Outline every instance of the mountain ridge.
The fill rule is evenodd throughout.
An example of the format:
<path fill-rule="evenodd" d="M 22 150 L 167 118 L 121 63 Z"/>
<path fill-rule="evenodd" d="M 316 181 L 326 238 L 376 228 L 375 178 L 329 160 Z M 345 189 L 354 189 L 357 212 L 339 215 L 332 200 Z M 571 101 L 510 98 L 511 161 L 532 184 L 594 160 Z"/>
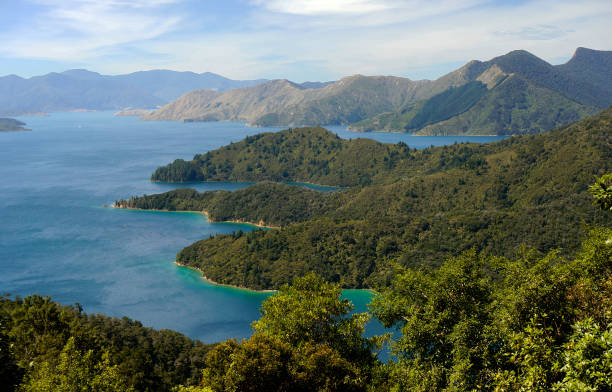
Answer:
<path fill-rule="evenodd" d="M 215 96 L 206 95 L 206 102 L 197 103 L 199 93 L 189 93 L 143 118 L 147 120 L 210 121 L 242 121 L 259 126 L 293 126 L 350 125 L 351 129 L 359 131 L 406 131 L 424 135 L 477 134 L 494 134 L 499 135 L 543 132 L 567 124 L 594 113 L 612 104 L 612 57 L 608 60 L 611 53 L 580 48 L 566 66 L 555 66 L 524 50 L 515 50 L 486 61 L 473 60 L 458 69 L 435 80 L 415 81 L 402 77 L 351 75 L 318 89 L 307 89 L 286 80 L 284 87 L 279 80 L 268 82 L 261 87 L 238 89 Z M 482 82 L 489 91 L 459 109 L 457 94 L 451 94 L 450 90 L 475 82 Z M 410 119 L 416 117 L 432 117 L 422 109 L 434 107 L 426 101 L 432 99 L 439 100 L 442 93 L 456 101 L 446 102 L 449 112 L 436 114 L 437 123 L 421 122 L 415 128 Z M 577 77 L 586 57 L 591 65 L 588 76 Z M 606 82 L 602 87 L 597 80 Z"/>
<path fill-rule="evenodd" d="M 221 91 L 263 83 L 263 79 L 242 81 L 229 79 L 219 75 L 207 72 L 202 74 L 164 70 L 141 71 L 123 75 L 104 75 L 84 69 L 73 69 L 62 72 L 53 72 L 28 78 L 23 78 L 16 75 L 8 75 L 0 78 L 0 115 L 19 115 L 31 113 L 85 109 L 90 110 L 110 110 L 123 109 L 128 107 L 145 109 L 158 107 L 167 103 L 187 92 L 199 88 L 215 89 Z"/>

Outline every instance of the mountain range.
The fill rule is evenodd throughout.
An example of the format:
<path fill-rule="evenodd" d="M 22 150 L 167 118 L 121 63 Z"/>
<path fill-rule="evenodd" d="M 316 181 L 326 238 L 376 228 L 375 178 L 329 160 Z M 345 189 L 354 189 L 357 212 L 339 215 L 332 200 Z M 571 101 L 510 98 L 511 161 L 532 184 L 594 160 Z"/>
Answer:
<path fill-rule="evenodd" d="M 524 50 L 513 51 L 488 61 L 471 61 L 464 66 L 436 80 L 413 81 L 409 79 L 391 76 L 372 76 L 354 75 L 315 89 L 286 80 L 274 80 L 253 86 L 223 92 L 198 90 L 186 94 L 142 119 L 153 120 L 206 121 L 242 121 L 261 126 L 293 126 L 345 124 L 357 131 L 400 131 L 426 135 L 465 134 L 494 134 L 498 135 L 536 133 L 573 122 L 588 115 L 596 113 L 612 104 L 612 52 L 578 48 L 573 56 L 565 65 L 552 65 Z"/>
<path fill-rule="evenodd" d="M 76 69 L 58 73 L 51 73 L 26 79 L 13 75 L 0 77 L 0 115 L 18 115 L 57 111 L 88 110 L 111 110 L 129 108 L 154 108 L 165 104 L 192 90 L 203 89 L 221 91 L 255 85 L 266 80 L 232 80 L 216 74 L 207 72 L 201 74 L 190 72 L 180 72 L 165 70 L 144 71 L 121 75 L 111 76 L 80 69 Z"/>

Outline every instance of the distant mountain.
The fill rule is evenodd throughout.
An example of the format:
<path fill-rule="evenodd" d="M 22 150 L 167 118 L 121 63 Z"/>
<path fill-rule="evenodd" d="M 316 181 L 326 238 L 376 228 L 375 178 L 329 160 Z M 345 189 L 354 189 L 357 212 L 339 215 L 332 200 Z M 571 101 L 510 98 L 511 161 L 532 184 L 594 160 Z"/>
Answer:
<path fill-rule="evenodd" d="M 354 75 L 320 88 L 305 88 L 301 85 L 285 80 L 274 80 L 252 87 L 231 90 L 221 93 L 200 90 L 189 93 L 163 107 L 144 119 L 156 120 L 205 121 L 244 121 L 254 125 L 272 126 L 277 125 L 328 124 L 349 124 L 379 113 L 397 109 L 407 100 L 420 94 L 420 89 L 431 82 L 414 82 L 408 79 L 388 76 L 367 77 L 360 75 Z"/>
<path fill-rule="evenodd" d="M 593 114 L 612 104 L 612 53 L 579 48 L 574 56 L 566 65 L 554 66 L 526 51 L 518 50 L 485 62 L 474 61 L 434 81 L 425 80 L 417 81 L 393 76 L 350 76 L 325 86 L 304 84 L 300 85 L 286 80 L 275 80 L 254 87 L 242 88 L 222 93 L 195 91 L 185 95 L 144 118 L 154 120 L 209 121 L 244 121 L 253 125 L 272 126 L 300 126 L 350 124 L 352 129 L 359 131 L 394 130 L 428 135 L 455 134 L 512 134 L 537 133 L 576 121 L 585 116 Z"/>
<path fill-rule="evenodd" d="M 576 121 L 581 118 L 595 113 L 612 104 L 612 52 L 602 52 L 579 48 L 573 58 L 566 65 L 554 66 L 525 51 L 514 51 L 486 62 L 472 61 L 457 71 L 442 78 L 457 79 L 456 72 L 465 75 L 466 84 L 454 91 L 450 89 L 421 102 L 409 102 L 397 111 L 383 113 L 352 125 L 352 129 L 360 131 L 393 130 L 412 132 L 422 135 L 478 134 L 514 134 L 537 133 Z M 472 93 L 467 100 L 459 94 L 475 82 L 486 83 L 487 90 L 480 89 L 478 96 Z M 414 121 L 425 118 L 430 121 Z"/>
<path fill-rule="evenodd" d="M 243 81 L 233 80 L 211 73 L 198 74 L 191 72 L 180 72 L 164 70 L 144 71 L 125 75 L 109 76 L 85 70 L 71 70 L 60 73 L 52 73 L 27 79 L 12 75 L 0 77 L 0 114 L 13 115 L 55 111 L 66 111 L 82 109 L 97 110 L 123 109 L 128 107 L 137 108 L 154 108 L 165 104 L 189 91 L 197 89 L 207 89 L 221 91 L 259 84 L 265 80 L 251 80 Z"/>

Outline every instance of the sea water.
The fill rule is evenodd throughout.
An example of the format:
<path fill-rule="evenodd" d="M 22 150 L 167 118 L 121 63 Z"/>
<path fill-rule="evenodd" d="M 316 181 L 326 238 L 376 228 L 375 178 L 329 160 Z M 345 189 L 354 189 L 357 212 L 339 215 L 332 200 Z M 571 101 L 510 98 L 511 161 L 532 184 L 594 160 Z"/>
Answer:
<path fill-rule="evenodd" d="M 128 317 L 139 320 L 146 326 L 173 329 L 205 342 L 215 342 L 229 338 L 244 338 L 251 334 L 251 323 L 259 317 L 259 305 L 269 294 L 213 285 L 203 280 L 198 272 L 174 265 L 173 261 L 178 251 L 195 241 L 220 233 L 253 230 L 253 226 L 227 223 L 209 223 L 203 214 L 138 211 L 104 208 L 115 200 L 136 195 L 159 193 L 178 188 L 180 184 L 153 183 L 148 180 L 155 169 L 178 158 L 191 159 L 195 153 L 203 153 L 260 132 L 277 131 L 282 128 L 253 128 L 240 123 L 193 123 L 140 121 L 134 117 L 113 117 L 112 112 L 88 112 L 84 113 L 55 113 L 47 117 L 20 117 L 32 131 L 0 134 L 0 293 L 24 296 L 36 293 L 47 296 L 63 304 L 80 303 L 86 312 Z M 329 128 L 343 138 L 367 137 L 394 143 L 401 141 L 418 148 L 464 141 L 487 142 L 500 139 L 495 137 L 416 137 L 406 134 L 374 133 L 358 134 L 334 125 Z M 371 294 L 364 291 L 347 290 L 344 295 L 355 303 L 356 311 L 365 311 Z M 248 185 L 236 183 L 204 183 L 187 185 L 200 191 L 219 189 L 235 190 Z M 368 334 L 380 333 L 381 327 L 374 323 L 369 326 Z"/>

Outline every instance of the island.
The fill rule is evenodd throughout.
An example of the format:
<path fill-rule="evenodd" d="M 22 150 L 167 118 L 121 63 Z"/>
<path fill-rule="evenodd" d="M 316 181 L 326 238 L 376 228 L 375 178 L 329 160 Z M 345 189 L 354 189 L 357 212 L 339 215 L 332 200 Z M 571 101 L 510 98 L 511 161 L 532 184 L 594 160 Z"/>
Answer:
<path fill-rule="evenodd" d="M 27 124 L 18 120 L 13 119 L 9 118 L 0 118 L 0 132 L 12 132 L 25 131 L 29 131 L 30 129 L 23 127 Z"/>

